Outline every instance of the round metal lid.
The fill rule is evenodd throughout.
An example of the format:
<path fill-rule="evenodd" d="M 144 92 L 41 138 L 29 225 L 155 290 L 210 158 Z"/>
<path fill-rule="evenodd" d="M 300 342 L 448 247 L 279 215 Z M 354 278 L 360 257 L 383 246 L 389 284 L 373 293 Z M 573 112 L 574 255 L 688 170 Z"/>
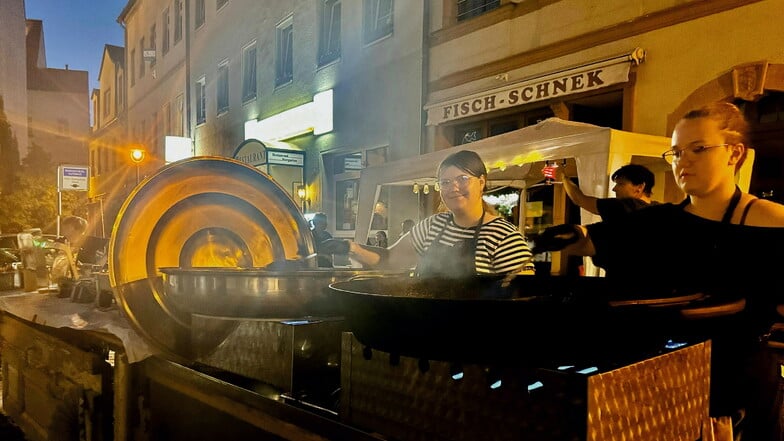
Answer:
<path fill-rule="evenodd" d="M 193 326 L 191 314 L 180 309 L 163 295 L 163 285 L 159 267 L 262 267 L 274 261 L 301 259 L 314 253 L 313 239 L 307 222 L 288 193 L 267 175 L 255 168 L 232 159 L 217 157 L 195 157 L 170 164 L 138 185 L 124 203 L 114 224 L 109 247 L 109 264 L 110 282 L 120 306 L 136 331 L 155 347 L 168 355 L 192 360 L 213 350 L 238 324 L 227 321 L 199 321 L 199 326 Z"/>

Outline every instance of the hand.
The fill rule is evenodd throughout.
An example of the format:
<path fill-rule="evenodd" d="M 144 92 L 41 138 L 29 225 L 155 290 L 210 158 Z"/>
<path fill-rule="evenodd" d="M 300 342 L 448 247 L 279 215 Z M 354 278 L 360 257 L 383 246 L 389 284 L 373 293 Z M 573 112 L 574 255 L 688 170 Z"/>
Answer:
<path fill-rule="evenodd" d="M 532 251 L 535 254 L 550 251 L 559 251 L 568 246 L 580 240 L 583 236 L 582 231 L 577 225 L 569 224 L 562 224 L 545 229 L 538 237 L 535 241 L 535 245 Z"/>
<path fill-rule="evenodd" d="M 350 241 L 343 239 L 328 239 L 316 245 L 316 249 L 318 253 L 325 254 L 332 254 L 345 255 L 349 254 L 350 246 Z"/>

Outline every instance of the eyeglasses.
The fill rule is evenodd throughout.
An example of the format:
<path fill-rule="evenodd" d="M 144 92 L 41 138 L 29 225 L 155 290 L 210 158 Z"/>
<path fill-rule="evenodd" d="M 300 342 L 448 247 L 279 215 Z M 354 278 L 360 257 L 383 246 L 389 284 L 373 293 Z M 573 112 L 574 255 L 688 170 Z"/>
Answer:
<path fill-rule="evenodd" d="M 466 187 L 468 183 L 473 176 L 465 175 L 460 175 L 456 177 L 449 179 L 441 179 L 438 181 L 440 188 L 447 188 L 454 183 L 458 185 L 458 187 L 462 188 Z"/>
<path fill-rule="evenodd" d="M 732 145 L 727 143 L 722 144 L 706 146 L 707 145 L 700 145 L 688 148 L 680 149 L 672 149 L 665 152 L 661 155 L 664 160 L 670 164 L 671 164 L 680 160 L 684 153 L 688 151 L 692 156 L 697 157 L 701 154 L 710 149 L 718 147 L 722 147 Z"/>

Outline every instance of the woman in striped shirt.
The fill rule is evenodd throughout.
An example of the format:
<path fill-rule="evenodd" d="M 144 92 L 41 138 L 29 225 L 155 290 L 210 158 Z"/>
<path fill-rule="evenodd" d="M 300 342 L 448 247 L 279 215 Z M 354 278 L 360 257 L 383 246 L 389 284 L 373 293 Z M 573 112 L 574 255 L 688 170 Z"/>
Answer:
<path fill-rule="evenodd" d="M 414 226 L 411 231 L 385 250 L 348 242 L 348 254 L 365 266 L 389 268 L 415 268 L 421 277 L 439 277 L 456 278 L 474 275 L 487 275 L 517 273 L 533 273 L 532 254 L 523 236 L 515 225 L 496 215 L 488 208 L 482 197 L 487 181 L 487 170 L 479 155 L 473 151 L 463 150 L 449 155 L 439 164 L 438 175 L 441 198 L 448 211 L 429 216 Z"/>

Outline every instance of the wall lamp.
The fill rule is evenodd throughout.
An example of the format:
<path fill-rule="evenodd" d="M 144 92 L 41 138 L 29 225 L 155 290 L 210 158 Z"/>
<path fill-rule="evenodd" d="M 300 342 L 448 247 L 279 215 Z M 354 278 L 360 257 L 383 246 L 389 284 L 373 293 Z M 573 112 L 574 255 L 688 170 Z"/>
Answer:
<path fill-rule="evenodd" d="M 305 185 L 301 184 L 296 187 L 297 196 L 298 196 L 302 204 L 302 210 L 304 214 L 307 210 L 307 208 L 310 204 L 310 200 L 307 196 L 307 189 Z"/>

